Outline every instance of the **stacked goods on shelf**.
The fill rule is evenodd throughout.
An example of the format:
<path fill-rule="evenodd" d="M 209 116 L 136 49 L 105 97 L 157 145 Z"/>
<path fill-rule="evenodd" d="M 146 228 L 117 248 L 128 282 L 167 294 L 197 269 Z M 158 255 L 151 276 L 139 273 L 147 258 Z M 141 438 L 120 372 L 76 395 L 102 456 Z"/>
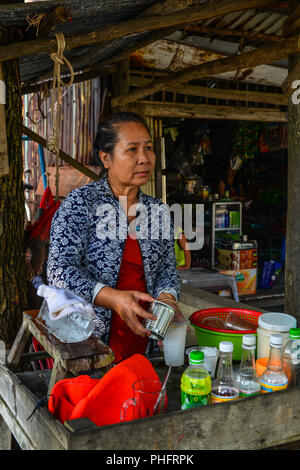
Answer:
<path fill-rule="evenodd" d="M 257 253 L 257 243 L 255 240 L 243 242 L 228 241 L 223 241 L 217 251 L 218 270 L 221 273 L 234 276 L 236 280 L 239 295 L 252 294 L 256 294 L 257 274 L 257 264 L 258 260 Z"/>

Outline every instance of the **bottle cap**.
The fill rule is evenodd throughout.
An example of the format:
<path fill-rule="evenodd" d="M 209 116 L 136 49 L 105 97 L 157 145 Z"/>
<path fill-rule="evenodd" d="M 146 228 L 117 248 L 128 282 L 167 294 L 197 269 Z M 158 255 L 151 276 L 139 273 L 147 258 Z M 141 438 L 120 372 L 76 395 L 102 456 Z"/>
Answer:
<path fill-rule="evenodd" d="M 248 349 L 254 349 L 256 345 L 256 339 L 255 335 L 250 335 L 251 334 L 247 335 L 243 335 L 242 344 L 244 346 Z"/>
<path fill-rule="evenodd" d="M 281 347 L 283 343 L 283 340 L 282 335 L 278 334 L 273 334 L 275 335 L 271 335 L 270 342 L 270 346 L 279 347 Z"/>
<path fill-rule="evenodd" d="M 221 343 L 220 341 L 219 348 L 220 352 L 232 352 L 233 350 L 233 343 L 228 341 L 222 341 Z"/>
<path fill-rule="evenodd" d="M 201 351 L 194 350 L 193 352 L 192 350 L 189 356 L 189 360 L 191 364 L 202 364 L 204 360 L 204 353 Z"/>
<path fill-rule="evenodd" d="M 291 328 L 289 332 L 289 337 L 292 339 L 300 339 L 300 328 Z"/>
<path fill-rule="evenodd" d="M 258 325 L 262 328 L 278 332 L 288 332 L 292 328 L 296 328 L 296 318 L 290 315 L 281 313 L 274 312 L 270 312 L 265 314 L 260 315 L 258 319 Z"/>

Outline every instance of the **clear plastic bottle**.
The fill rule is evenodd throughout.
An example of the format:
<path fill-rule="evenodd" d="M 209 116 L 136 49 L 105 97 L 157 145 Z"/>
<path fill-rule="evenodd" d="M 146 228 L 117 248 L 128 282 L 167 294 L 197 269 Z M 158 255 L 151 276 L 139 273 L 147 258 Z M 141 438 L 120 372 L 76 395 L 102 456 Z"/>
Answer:
<path fill-rule="evenodd" d="M 192 351 L 189 356 L 189 366 L 182 375 L 181 382 L 181 409 L 184 410 L 200 406 L 204 406 L 210 404 L 211 378 L 209 372 L 203 367 L 204 357 L 204 353 L 201 351 Z"/>
<path fill-rule="evenodd" d="M 234 383 L 232 362 L 232 358 L 233 346 L 232 342 L 224 341 L 219 343 L 219 358 L 216 378 L 212 385 L 211 396 L 211 404 L 222 402 L 226 402 L 231 401 L 239 397 L 239 390 L 235 387 Z"/>
<path fill-rule="evenodd" d="M 279 391 L 287 388 L 288 384 L 288 379 L 286 375 L 283 370 L 282 351 L 283 339 L 280 334 L 271 335 L 270 342 L 270 351 L 268 363 L 267 368 L 260 378 L 261 393 L 266 393 Z"/>
<path fill-rule="evenodd" d="M 289 332 L 289 340 L 283 349 L 283 367 L 284 371 L 288 378 L 288 386 L 298 385 L 300 382 L 300 328 L 291 328 Z"/>
<path fill-rule="evenodd" d="M 93 332 L 94 324 L 91 314 L 85 311 L 75 310 L 69 314 L 59 319 L 51 320 L 49 313 L 49 309 L 46 301 L 44 298 L 38 317 L 44 321 L 49 333 L 53 335 L 62 342 L 69 343 L 81 342 L 89 338 Z"/>
<path fill-rule="evenodd" d="M 255 335 L 244 335 L 242 341 L 242 355 L 239 370 L 239 379 L 238 383 L 239 391 L 239 397 L 241 398 L 254 396 L 260 393 L 260 386 L 256 372 L 255 357 L 256 339 Z"/>

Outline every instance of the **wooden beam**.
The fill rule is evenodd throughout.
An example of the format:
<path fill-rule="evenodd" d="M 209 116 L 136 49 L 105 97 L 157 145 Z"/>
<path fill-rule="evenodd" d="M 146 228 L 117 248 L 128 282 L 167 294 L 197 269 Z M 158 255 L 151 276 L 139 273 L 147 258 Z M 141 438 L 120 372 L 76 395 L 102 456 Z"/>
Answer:
<path fill-rule="evenodd" d="M 126 47 L 126 49 L 114 55 L 103 61 L 99 62 L 96 68 L 99 69 L 99 67 L 118 63 L 130 56 L 130 54 L 176 31 L 177 27 L 172 28 L 155 31 L 150 35 L 150 34 L 135 42 L 133 46 Z M 145 16 L 169 14 L 186 8 L 196 3 L 196 0 L 166 0 L 162 3 L 157 3 L 142 11 L 137 17 L 137 18 Z M 97 62 L 97 57 L 99 54 L 105 47 L 109 41 L 99 44 L 91 48 L 88 55 L 89 63 Z M 74 71 L 84 67 L 83 71 L 87 72 L 96 66 L 86 67 L 85 68 L 82 62 L 82 56 L 78 58 L 72 58 L 72 64 Z M 53 73 L 54 72 L 50 71 L 36 78 L 35 81 L 43 81 L 52 77 Z M 69 70 L 68 66 L 62 63 L 61 72 L 63 73 Z"/>
<path fill-rule="evenodd" d="M 235 89 L 220 89 L 194 85 L 173 85 L 172 89 L 167 89 L 167 91 L 179 93 L 186 95 L 211 98 L 216 99 L 230 100 L 252 102 L 260 102 L 279 106 L 283 105 L 287 105 L 287 97 L 283 94 L 269 92 L 246 91 Z M 141 87 L 150 83 L 152 79 L 146 79 L 142 77 L 131 75 L 130 80 L 130 86 Z"/>
<path fill-rule="evenodd" d="M 300 30 L 300 5 L 296 5 L 292 10 L 287 18 L 283 24 L 282 31 L 283 35 L 287 37 L 289 37 L 299 32 Z"/>
<path fill-rule="evenodd" d="M 300 50 L 300 41 L 299 34 L 288 39 L 281 41 L 280 44 L 271 44 L 265 45 L 260 48 L 232 56 L 189 67 L 177 72 L 170 73 L 166 77 L 154 80 L 147 85 L 136 90 L 130 92 L 127 96 L 117 97 L 112 100 L 112 106 L 121 105 L 138 100 L 164 89 L 168 89 L 181 83 L 186 83 L 193 80 L 217 75 L 221 73 L 243 69 L 250 69 L 256 66 L 276 61 L 285 58 L 294 53 Z"/>
<path fill-rule="evenodd" d="M 116 72 L 116 65 L 111 65 L 105 67 L 99 66 L 92 68 L 88 68 L 91 70 L 84 72 L 75 74 L 74 77 L 73 83 L 79 83 L 85 81 L 90 80 L 94 78 L 101 77 L 113 74 Z M 44 82 L 31 85 L 25 85 L 21 87 L 21 91 L 23 95 L 30 93 L 34 93 L 41 90 L 46 86 L 50 89 L 53 84 L 53 80 L 49 80 Z"/>
<path fill-rule="evenodd" d="M 149 101 L 139 101 L 141 102 L 132 103 L 128 105 L 127 109 L 143 116 L 152 116 L 157 118 L 170 117 L 200 119 L 233 120 L 258 121 L 267 122 L 286 122 L 286 113 L 281 111 L 264 108 L 257 108 L 233 106 L 222 106 L 202 104 L 195 104 L 175 103 L 169 102 L 165 103 Z"/>
<path fill-rule="evenodd" d="M 188 26 L 184 28 L 184 33 L 190 35 L 195 33 L 198 34 L 204 34 L 220 36 L 244 38 L 259 42 L 279 42 L 285 39 L 281 36 L 266 34 L 262 33 L 258 33 L 254 31 L 244 31 L 228 28 L 227 29 L 219 27 L 208 26 L 200 24 L 202 25 Z"/>
<path fill-rule="evenodd" d="M 88 177 L 94 181 L 98 181 L 100 178 L 100 176 L 93 172 L 88 168 L 83 165 L 79 162 L 61 150 L 59 150 L 59 157 L 64 161 L 69 164 Z M 23 133 L 46 149 L 47 149 L 47 141 L 42 137 L 37 134 L 25 126 L 23 124 L 22 129 Z"/>
<path fill-rule="evenodd" d="M 182 26 L 187 24 L 246 9 L 258 8 L 272 4 L 273 0 L 233 0 L 223 0 L 217 3 L 209 4 L 182 10 L 166 15 L 155 15 L 136 18 L 110 25 L 99 30 L 87 33 L 76 34 L 65 36 L 66 44 L 65 50 L 69 50 L 77 47 L 100 43 L 106 41 L 111 41 L 126 36 L 142 32 L 159 30 L 172 27 Z M 38 39 L 30 41 L 16 42 L 0 48 L 0 61 L 8 60 L 30 55 L 54 52 L 58 49 L 55 37 L 54 38 Z"/>

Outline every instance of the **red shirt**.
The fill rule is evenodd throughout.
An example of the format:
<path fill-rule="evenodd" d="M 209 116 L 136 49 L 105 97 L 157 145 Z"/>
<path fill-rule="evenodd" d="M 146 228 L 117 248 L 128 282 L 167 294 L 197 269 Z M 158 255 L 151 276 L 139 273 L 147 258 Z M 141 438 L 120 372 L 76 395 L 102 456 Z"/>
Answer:
<path fill-rule="evenodd" d="M 128 235 L 126 240 L 116 287 L 119 290 L 136 290 L 140 292 L 146 292 L 146 283 L 142 259 L 140 248 L 137 240 L 132 238 Z M 136 335 L 127 325 L 116 312 L 113 312 L 110 333 L 109 345 L 115 354 L 115 364 L 137 353 L 144 354 L 148 343 L 148 338 Z M 144 309 L 148 309 L 148 302 L 140 301 L 139 303 Z M 137 315 L 138 320 L 141 322 L 145 319 Z"/>

